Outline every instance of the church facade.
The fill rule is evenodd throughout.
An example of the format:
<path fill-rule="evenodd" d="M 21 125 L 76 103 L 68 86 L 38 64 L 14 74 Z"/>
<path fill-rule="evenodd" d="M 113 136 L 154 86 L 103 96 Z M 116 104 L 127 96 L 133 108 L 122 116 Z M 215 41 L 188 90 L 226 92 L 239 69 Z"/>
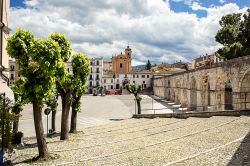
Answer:
<path fill-rule="evenodd" d="M 121 74 L 129 73 L 131 70 L 131 61 L 132 51 L 130 47 L 128 45 L 127 48 L 125 50 L 125 54 L 122 53 L 113 57 L 112 58 L 112 68 L 114 73 Z"/>

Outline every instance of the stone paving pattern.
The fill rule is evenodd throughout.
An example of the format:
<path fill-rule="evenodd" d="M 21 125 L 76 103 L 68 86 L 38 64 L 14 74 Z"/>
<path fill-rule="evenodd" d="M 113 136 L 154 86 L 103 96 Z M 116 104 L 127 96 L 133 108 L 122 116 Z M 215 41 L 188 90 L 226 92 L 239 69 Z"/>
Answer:
<path fill-rule="evenodd" d="M 86 128 L 82 131 L 75 134 L 71 134 L 69 141 L 59 141 L 59 137 L 51 138 L 47 139 L 49 151 L 53 154 L 59 155 L 59 158 L 52 161 L 31 163 L 37 165 L 119 165 L 123 166 L 128 165 L 190 165 L 250 165 L 250 157 L 248 153 L 250 148 L 249 134 L 250 130 L 250 117 L 244 116 L 239 117 L 222 117 L 200 118 L 177 119 L 171 118 L 139 119 L 128 119 L 100 126 Z M 35 139 L 25 139 L 25 147 L 18 150 L 18 154 L 15 158 L 14 163 L 21 165 L 27 165 L 21 162 L 27 159 L 37 156 L 37 149 Z"/>

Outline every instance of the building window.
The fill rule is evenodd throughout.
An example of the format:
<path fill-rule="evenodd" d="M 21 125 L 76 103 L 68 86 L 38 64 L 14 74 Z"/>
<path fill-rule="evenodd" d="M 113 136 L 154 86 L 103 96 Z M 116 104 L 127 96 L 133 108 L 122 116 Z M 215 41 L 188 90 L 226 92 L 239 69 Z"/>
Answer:
<path fill-rule="evenodd" d="M 14 65 L 11 65 L 11 71 L 14 71 Z"/>
<path fill-rule="evenodd" d="M 149 75 L 147 75 L 147 78 L 149 78 Z"/>
<path fill-rule="evenodd" d="M 97 65 L 99 65 L 99 61 L 97 60 L 96 64 L 97 62 Z"/>
<path fill-rule="evenodd" d="M 121 64 L 120 62 L 120 68 L 124 67 L 123 66 L 122 62 Z"/>
<path fill-rule="evenodd" d="M 119 78 L 119 74 L 117 74 L 116 77 Z"/>
<path fill-rule="evenodd" d="M 125 78 L 127 78 L 127 74 L 125 74 Z"/>
<path fill-rule="evenodd" d="M 93 64 L 92 60 L 90 63 L 91 67 Z M 92 70 L 91 69 L 91 71 L 92 71 Z"/>
<path fill-rule="evenodd" d="M 92 87 L 92 82 L 91 80 L 89 86 Z"/>
<path fill-rule="evenodd" d="M 145 81 L 143 81 L 143 84 L 145 84 Z"/>
<path fill-rule="evenodd" d="M 106 79 L 104 79 L 104 83 L 106 83 Z"/>
<path fill-rule="evenodd" d="M 137 75 L 137 78 L 139 78 L 139 75 Z"/>
<path fill-rule="evenodd" d="M 111 89 L 113 89 L 113 85 L 111 85 Z"/>
<path fill-rule="evenodd" d="M 96 67 L 96 73 L 99 73 L 100 72 L 98 67 L 97 69 Z"/>
<path fill-rule="evenodd" d="M 97 73 L 96 78 L 96 80 L 99 80 L 99 75 Z"/>
<path fill-rule="evenodd" d="M 142 75 L 142 78 L 145 78 L 145 75 Z"/>
<path fill-rule="evenodd" d="M 93 73 L 92 68 L 91 66 L 91 73 Z"/>
<path fill-rule="evenodd" d="M 113 79 L 111 79 L 111 83 L 113 83 Z"/>
<path fill-rule="evenodd" d="M 119 83 L 119 79 L 118 78 L 116 82 Z"/>
<path fill-rule="evenodd" d="M 135 81 L 132 82 L 135 84 Z"/>
<path fill-rule="evenodd" d="M 98 81 L 96 81 L 96 86 L 100 86 L 100 85 Z"/>
<path fill-rule="evenodd" d="M 14 74 L 11 74 L 11 78 L 13 81 L 14 77 Z"/>
<path fill-rule="evenodd" d="M 135 78 L 135 75 L 133 73 L 133 78 Z"/>

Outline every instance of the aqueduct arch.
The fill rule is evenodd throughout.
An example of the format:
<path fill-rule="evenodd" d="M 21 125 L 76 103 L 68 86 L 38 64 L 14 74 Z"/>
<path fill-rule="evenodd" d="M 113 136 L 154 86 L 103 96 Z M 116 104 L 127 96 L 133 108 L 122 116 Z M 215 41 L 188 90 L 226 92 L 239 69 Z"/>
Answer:
<path fill-rule="evenodd" d="M 240 109 L 250 109 L 250 69 L 244 76 L 241 82 L 240 89 L 241 94 L 240 95 Z"/>
<path fill-rule="evenodd" d="M 197 108 L 197 86 L 196 79 L 193 77 L 192 76 L 190 83 L 190 106 L 191 110 L 196 110 Z"/>
<path fill-rule="evenodd" d="M 175 101 L 180 104 L 184 107 L 190 107 L 190 110 L 204 111 L 214 111 L 229 110 L 236 109 L 234 110 L 250 109 L 250 55 L 230 60 L 224 62 L 201 67 L 193 70 L 166 76 L 154 78 L 154 89 L 155 95 L 160 97 L 165 94 L 164 98 L 169 99 L 167 100 Z M 165 80 L 165 87 L 162 87 L 160 80 Z"/>

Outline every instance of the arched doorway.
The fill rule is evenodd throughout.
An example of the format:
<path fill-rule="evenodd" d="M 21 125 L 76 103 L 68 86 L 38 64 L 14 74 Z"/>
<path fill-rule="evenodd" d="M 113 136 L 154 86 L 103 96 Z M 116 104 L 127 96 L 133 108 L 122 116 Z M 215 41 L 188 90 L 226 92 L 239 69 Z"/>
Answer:
<path fill-rule="evenodd" d="M 196 81 L 194 77 L 193 76 L 191 80 L 190 93 L 190 109 L 193 110 L 197 110 L 197 88 Z"/>
<path fill-rule="evenodd" d="M 225 110 L 225 100 L 226 102 L 225 97 L 226 96 L 225 93 L 226 82 L 224 78 L 225 77 L 220 76 L 220 78 L 219 76 L 216 83 L 215 92 L 215 105 L 214 109 L 217 111 L 221 111 Z"/>
<path fill-rule="evenodd" d="M 211 91 L 209 81 L 208 84 L 208 96 L 207 100 L 208 106 L 211 106 Z"/>
<path fill-rule="evenodd" d="M 240 109 L 250 109 L 250 71 L 248 71 L 244 76 L 242 82 L 241 81 L 240 96 Z"/>
<path fill-rule="evenodd" d="M 229 81 L 225 83 L 225 99 L 224 97 L 225 101 L 224 104 L 225 102 L 225 110 L 233 110 L 233 104 L 232 106 L 233 101 L 232 92 L 232 86 L 230 82 L 231 81 Z"/>

